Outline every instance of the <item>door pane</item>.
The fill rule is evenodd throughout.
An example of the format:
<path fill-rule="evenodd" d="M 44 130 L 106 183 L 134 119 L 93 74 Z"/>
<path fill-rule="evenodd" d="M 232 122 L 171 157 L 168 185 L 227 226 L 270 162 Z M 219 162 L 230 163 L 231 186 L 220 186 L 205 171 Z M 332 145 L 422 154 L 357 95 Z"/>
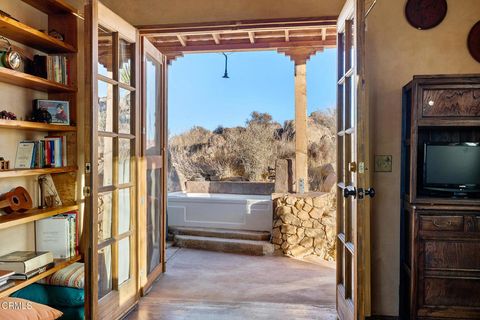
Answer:
<path fill-rule="evenodd" d="M 132 84 L 131 83 L 131 71 L 132 49 L 132 44 L 120 38 L 119 45 L 119 81 L 128 85 Z"/>
<path fill-rule="evenodd" d="M 119 205 L 118 228 L 118 234 L 124 233 L 130 230 L 130 226 L 131 220 L 130 216 L 131 214 L 131 210 L 130 188 L 124 189 L 119 189 Z"/>
<path fill-rule="evenodd" d="M 121 184 L 130 183 L 131 151 L 131 139 L 119 139 L 119 150 L 118 179 L 118 183 Z"/>
<path fill-rule="evenodd" d="M 118 244 L 118 285 L 120 285 L 124 282 L 130 278 L 130 237 L 127 237 L 120 240 Z"/>
<path fill-rule="evenodd" d="M 112 205 L 113 201 L 113 197 L 111 192 L 103 193 L 99 194 L 98 201 L 98 241 L 100 242 L 104 240 L 109 239 L 112 235 L 112 211 L 113 207 Z"/>
<path fill-rule="evenodd" d="M 161 64 L 147 55 L 146 64 L 146 72 L 145 76 L 146 84 L 146 139 L 145 152 L 147 156 L 147 168 L 146 173 L 147 189 L 147 266 L 149 274 L 161 263 L 161 244 L 162 228 L 161 224 L 162 188 L 162 143 L 161 139 L 162 125 L 160 98 Z"/>
<path fill-rule="evenodd" d="M 99 182 L 99 186 L 109 186 L 113 184 L 113 138 L 107 137 L 98 137 L 98 166 Z"/>
<path fill-rule="evenodd" d="M 114 88 L 113 85 L 107 83 L 102 81 L 98 81 L 98 124 L 97 126 L 99 131 L 113 132 L 113 92 Z"/>
<path fill-rule="evenodd" d="M 118 121 L 119 129 L 119 133 L 131 134 L 131 112 L 132 112 L 131 108 L 133 95 L 133 92 L 122 88 L 120 88 L 119 93 L 119 117 Z"/>
<path fill-rule="evenodd" d="M 99 299 L 109 293 L 112 289 L 112 251 L 110 245 L 98 251 L 98 273 L 99 277 L 98 286 L 98 295 Z"/>
<path fill-rule="evenodd" d="M 112 33 L 103 27 L 99 27 L 98 32 L 98 74 L 111 78 L 112 78 L 113 74 L 113 40 Z"/>

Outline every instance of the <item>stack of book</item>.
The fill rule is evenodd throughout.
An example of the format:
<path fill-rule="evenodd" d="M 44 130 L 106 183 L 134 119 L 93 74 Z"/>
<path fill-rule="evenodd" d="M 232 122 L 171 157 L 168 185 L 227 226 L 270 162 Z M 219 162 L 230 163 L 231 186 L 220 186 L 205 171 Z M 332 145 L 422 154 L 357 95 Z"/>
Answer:
<path fill-rule="evenodd" d="M 67 147 L 66 136 L 47 136 L 45 139 L 37 141 L 22 141 L 18 144 L 15 164 L 15 168 L 19 169 L 42 168 L 63 167 L 67 165 Z"/>
<path fill-rule="evenodd" d="M 56 55 L 48 56 L 35 55 L 33 64 L 34 66 L 33 71 L 34 75 L 48 79 L 65 85 L 69 85 L 70 71 L 70 62 L 66 56 L 60 56 Z"/>
<path fill-rule="evenodd" d="M 48 251 L 52 252 L 54 258 L 64 259 L 72 257 L 78 254 L 78 247 L 79 243 L 78 232 L 78 224 L 77 213 L 75 211 L 40 220 L 35 222 L 36 246 L 37 251 Z"/>
<path fill-rule="evenodd" d="M 13 281 L 9 281 L 10 277 L 14 275 L 16 273 L 10 270 L 0 270 L 0 291 L 6 290 L 14 285 L 14 283 Z"/>
<path fill-rule="evenodd" d="M 16 251 L 0 257 L 0 269 L 14 272 L 14 274 L 9 276 L 9 279 L 15 279 L 24 280 L 46 271 L 46 270 L 54 266 L 53 260 L 53 256 L 51 252 L 22 251 Z"/>

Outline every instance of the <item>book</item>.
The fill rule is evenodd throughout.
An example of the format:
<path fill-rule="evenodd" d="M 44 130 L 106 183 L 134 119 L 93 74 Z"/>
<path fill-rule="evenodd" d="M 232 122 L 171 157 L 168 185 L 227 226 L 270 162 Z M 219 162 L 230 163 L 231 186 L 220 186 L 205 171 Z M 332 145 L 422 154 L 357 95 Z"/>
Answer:
<path fill-rule="evenodd" d="M 69 83 L 70 71 L 70 63 L 69 59 L 65 56 L 55 55 L 45 56 L 39 55 L 35 55 L 33 59 L 33 74 L 40 77 L 63 84 L 68 85 Z"/>
<path fill-rule="evenodd" d="M 51 252 L 27 251 L 16 251 L 0 257 L 0 268 L 13 271 L 16 273 L 27 273 L 31 271 L 39 268 L 53 262 L 53 256 Z"/>
<path fill-rule="evenodd" d="M 37 178 L 40 183 L 41 188 L 43 188 L 42 193 L 43 191 L 43 197 L 45 198 L 49 197 L 53 197 L 53 201 L 52 205 L 55 206 L 62 206 L 63 204 L 61 200 L 51 175 L 49 174 L 45 174 L 47 175 L 41 175 Z"/>
<path fill-rule="evenodd" d="M 17 145 L 17 150 L 15 162 L 15 168 L 20 169 L 27 169 L 32 167 L 32 161 L 34 153 L 35 143 L 32 141 L 22 141 Z"/>
<path fill-rule="evenodd" d="M 49 269 L 50 269 L 55 266 L 54 262 L 51 262 L 51 263 L 31 271 L 27 273 L 15 273 L 14 275 L 10 276 L 10 279 L 15 280 L 26 280 L 31 278 L 39 274 L 44 272 Z"/>
<path fill-rule="evenodd" d="M 0 270 L 0 282 L 4 280 L 8 280 L 10 276 L 11 276 L 16 272 L 9 270 Z"/>
<path fill-rule="evenodd" d="M 71 257 L 75 247 L 75 242 L 71 240 L 76 238 L 70 233 L 75 232 L 76 227 L 72 227 L 72 223 L 77 219 L 67 214 L 64 215 L 60 215 L 40 220 L 35 222 L 36 245 L 36 249 L 40 251 L 50 251 L 53 253 L 53 257 L 63 259 Z"/>
<path fill-rule="evenodd" d="M 0 287 L 0 291 L 3 291 L 8 289 L 14 286 L 15 284 L 15 282 L 13 281 L 8 281 L 7 283 L 1 286 Z"/>

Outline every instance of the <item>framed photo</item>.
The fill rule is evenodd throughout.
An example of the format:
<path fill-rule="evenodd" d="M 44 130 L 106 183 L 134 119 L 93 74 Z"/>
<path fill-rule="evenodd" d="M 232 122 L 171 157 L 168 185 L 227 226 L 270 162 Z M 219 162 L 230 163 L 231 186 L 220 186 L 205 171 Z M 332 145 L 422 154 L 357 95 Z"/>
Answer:
<path fill-rule="evenodd" d="M 51 116 L 51 121 L 50 123 L 58 125 L 70 125 L 69 102 L 67 101 L 45 100 L 35 100 L 35 105 L 36 111 L 47 111 Z"/>

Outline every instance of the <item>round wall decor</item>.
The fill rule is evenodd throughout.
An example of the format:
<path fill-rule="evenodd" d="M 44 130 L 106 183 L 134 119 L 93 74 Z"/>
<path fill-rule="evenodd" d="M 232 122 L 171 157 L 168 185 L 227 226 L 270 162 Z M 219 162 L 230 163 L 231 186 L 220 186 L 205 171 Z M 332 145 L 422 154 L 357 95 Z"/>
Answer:
<path fill-rule="evenodd" d="M 430 29 L 438 25 L 442 22 L 446 15 L 448 6 L 446 0 L 408 0 L 405 9 L 405 14 L 408 21 L 412 26 L 418 29 L 423 30 Z"/>
<path fill-rule="evenodd" d="M 470 52 L 474 59 L 480 62 L 480 21 L 478 21 L 472 28 L 468 36 L 468 47 Z"/>

